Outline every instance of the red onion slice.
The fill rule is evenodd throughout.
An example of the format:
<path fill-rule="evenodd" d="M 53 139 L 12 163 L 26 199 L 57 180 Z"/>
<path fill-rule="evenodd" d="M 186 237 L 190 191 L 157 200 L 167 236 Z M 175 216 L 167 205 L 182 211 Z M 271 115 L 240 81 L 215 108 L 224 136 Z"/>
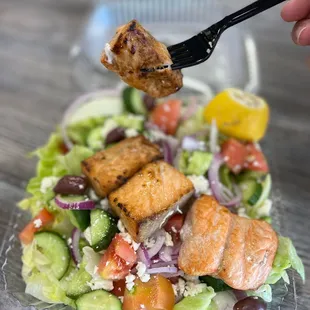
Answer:
<path fill-rule="evenodd" d="M 174 267 L 167 267 L 153 268 L 147 269 L 146 273 L 147 272 L 149 274 L 159 274 L 166 273 L 173 274 L 178 272 L 178 269 L 177 268 L 173 266 Z"/>
<path fill-rule="evenodd" d="M 70 248 L 72 256 L 72 258 L 75 264 L 77 265 L 81 262 L 82 258 L 80 252 L 79 246 L 79 242 L 81 237 L 81 231 L 76 228 L 74 228 L 71 235 L 72 241 L 71 247 Z"/>
<path fill-rule="evenodd" d="M 182 149 L 185 150 L 189 151 L 202 150 L 202 151 L 205 150 L 205 143 L 202 141 L 197 140 L 195 137 L 191 136 L 184 136 L 184 137 L 182 140 Z"/>
<path fill-rule="evenodd" d="M 150 259 L 156 255 L 161 249 L 164 244 L 165 240 L 165 231 L 161 229 L 162 230 L 157 231 L 154 236 L 155 240 L 156 240 L 155 243 L 152 248 L 148 250 L 148 254 Z"/>
<path fill-rule="evenodd" d="M 184 272 L 180 270 L 176 273 L 162 273 L 161 275 L 165 277 L 166 278 L 173 278 L 181 276 L 182 277 L 184 276 Z"/>
<path fill-rule="evenodd" d="M 235 197 L 234 194 L 220 182 L 219 177 L 219 170 L 220 168 L 224 163 L 225 162 L 223 158 L 220 154 L 215 154 L 212 162 L 208 172 L 208 177 L 211 189 L 214 196 L 218 201 L 221 204 L 230 208 L 230 207 L 234 207 L 240 204 L 242 197 L 241 192 L 238 187 L 234 184 L 234 189 L 236 193 Z"/>
<path fill-rule="evenodd" d="M 170 266 L 175 265 L 178 263 L 177 259 L 172 259 L 172 260 L 168 262 L 162 261 L 161 261 L 154 263 L 151 264 L 151 268 L 157 268 L 166 267 Z"/>
<path fill-rule="evenodd" d="M 164 140 L 161 140 L 159 143 L 161 146 L 163 150 L 164 159 L 167 163 L 172 164 L 173 162 L 173 156 L 172 149 L 168 142 Z"/>
<path fill-rule="evenodd" d="M 70 202 L 65 200 L 59 195 L 58 194 L 55 198 L 55 202 L 60 208 L 68 210 L 91 210 L 95 208 L 95 203 L 94 201 L 87 198 L 85 200 L 77 201 L 70 201 Z"/>
<path fill-rule="evenodd" d="M 172 258 L 171 257 L 173 249 L 174 248 L 170 247 L 164 246 L 166 247 L 163 247 L 161 251 L 159 253 L 159 257 L 162 261 L 167 262 L 171 262 Z"/>
<path fill-rule="evenodd" d="M 143 244 L 141 244 L 137 251 L 138 259 L 140 261 L 145 264 L 147 268 L 150 267 L 151 263 L 151 261 L 149 257 L 148 251 L 146 249 Z"/>

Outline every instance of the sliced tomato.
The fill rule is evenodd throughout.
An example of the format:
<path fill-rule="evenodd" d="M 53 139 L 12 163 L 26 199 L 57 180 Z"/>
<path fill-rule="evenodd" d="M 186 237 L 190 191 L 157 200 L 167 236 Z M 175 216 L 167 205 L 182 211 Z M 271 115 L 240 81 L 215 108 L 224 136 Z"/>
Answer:
<path fill-rule="evenodd" d="M 182 214 L 174 214 L 168 221 L 164 227 L 165 231 L 171 234 L 174 243 L 175 243 L 180 240 L 180 232 L 183 226 L 184 222 L 184 215 Z"/>
<path fill-rule="evenodd" d="M 264 173 L 268 173 L 269 169 L 268 164 L 265 157 L 263 153 L 259 148 L 259 147 L 252 143 L 250 143 L 246 145 L 247 154 L 246 161 L 244 165 L 245 168 L 249 170 L 262 172 Z"/>
<path fill-rule="evenodd" d="M 161 104 L 157 105 L 151 114 L 151 121 L 167 134 L 171 135 L 175 134 L 177 129 L 181 114 L 181 107 L 182 103 L 180 100 L 176 99 L 171 99 Z"/>
<path fill-rule="evenodd" d="M 100 261 L 98 269 L 99 273 L 102 278 L 109 280 L 120 280 L 125 278 L 129 274 L 130 270 L 136 262 L 137 258 L 136 254 L 131 245 L 122 238 L 120 234 L 117 234 L 113 239 L 107 250 L 105 252 Z"/>
<path fill-rule="evenodd" d="M 124 296 L 126 285 L 126 283 L 124 279 L 121 280 L 113 282 L 113 287 L 114 287 L 112 291 L 110 292 L 114 295 L 118 297 Z"/>
<path fill-rule="evenodd" d="M 123 305 L 123 310 L 142 310 L 140 309 L 149 310 L 172 310 L 174 306 L 175 302 L 175 298 L 174 293 L 171 282 L 167 279 L 160 275 L 156 275 L 151 277 L 149 281 L 145 283 L 141 282 L 139 279 L 135 281 L 135 286 L 131 291 L 125 290 Z"/>
<path fill-rule="evenodd" d="M 224 142 L 221 147 L 221 153 L 226 163 L 226 164 L 233 173 L 238 174 L 243 169 L 248 153 L 245 145 L 235 139 L 231 138 L 230 139 Z"/>
<path fill-rule="evenodd" d="M 34 234 L 40 230 L 45 226 L 53 222 L 54 218 L 53 214 L 49 213 L 46 209 L 42 209 L 37 216 L 33 218 L 19 234 L 19 238 L 23 244 L 27 244 L 26 245 L 31 243 L 34 237 Z"/>

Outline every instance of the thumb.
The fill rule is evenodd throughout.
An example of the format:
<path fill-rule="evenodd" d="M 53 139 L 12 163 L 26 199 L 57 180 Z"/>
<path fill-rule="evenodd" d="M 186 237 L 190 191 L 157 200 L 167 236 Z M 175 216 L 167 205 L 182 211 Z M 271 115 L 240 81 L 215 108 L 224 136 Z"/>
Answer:
<path fill-rule="evenodd" d="M 294 42 L 299 45 L 304 46 L 310 45 L 310 19 L 305 19 L 296 23 L 296 25 L 294 26 L 292 35 L 293 39 Z"/>

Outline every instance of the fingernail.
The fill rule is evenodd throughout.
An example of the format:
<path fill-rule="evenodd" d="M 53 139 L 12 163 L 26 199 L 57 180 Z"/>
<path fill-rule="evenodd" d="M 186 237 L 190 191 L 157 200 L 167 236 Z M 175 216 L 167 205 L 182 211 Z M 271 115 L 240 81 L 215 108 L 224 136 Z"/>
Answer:
<path fill-rule="evenodd" d="M 308 26 L 304 27 L 297 33 L 297 40 L 296 40 L 299 45 L 308 45 L 310 44 L 310 27 Z M 308 29 L 309 31 L 307 31 Z"/>

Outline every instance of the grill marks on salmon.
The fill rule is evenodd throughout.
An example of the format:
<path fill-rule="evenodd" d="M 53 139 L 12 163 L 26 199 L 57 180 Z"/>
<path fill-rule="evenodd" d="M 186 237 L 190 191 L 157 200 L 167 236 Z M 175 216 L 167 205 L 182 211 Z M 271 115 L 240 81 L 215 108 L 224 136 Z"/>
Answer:
<path fill-rule="evenodd" d="M 102 54 L 101 59 L 102 64 L 109 70 L 116 72 L 122 80 L 131 86 L 141 90 L 153 97 L 165 97 L 178 91 L 183 85 L 181 70 L 176 70 L 172 71 L 170 68 L 159 70 L 152 72 L 142 72 L 141 69 L 155 68 L 160 66 L 173 64 L 170 55 L 165 45 L 159 42 L 135 20 L 129 21 L 129 23 L 118 28 L 116 33 L 109 44 L 110 50 L 105 49 Z"/>
<path fill-rule="evenodd" d="M 82 170 L 83 172 L 91 183 L 97 195 L 101 197 L 106 197 L 108 194 L 122 185 L 131 177 L 145 165 L 151 162 L 162 158 L 162 154 L 158 145 L 152 143 L 143 136 L 141 135 L 133 138 L 128 138 L 105 150 L 99 152 L 82 162 Z"/>
<path fill-rule="evenodd" d="M 196 276 L 209 275 L 222 279 L 226 283 L 233 288 L 241 290 L 256 289 L 265 282 L 271 270 L 273 261 L 278 247 L 278 240 L 277 235 L 269 224 L 263 221 L 246 219 L 232 214 L 225 208 L 219 205 L 213 197 L 204 195 L 195 202 L 186 219 L 182 232 L 182 237 L 183 241 L 179 257 L 179 267 L 187 274 Z"/>
<path fill-rule="evenodd" d="M 140 242 L 144 241 L 149 237 L 164 224 L 168 218 L 176 212 L 178 207 L 181 209 L 192 195 L 194 190 L 192 182 L 175 168 L 163 161 L 158 161 L 145 166 L 138 172 L 124 185 L 109 195 L 109 201 L 113 210 L 121 219 L 126 228 L 135 241 Z"/>

